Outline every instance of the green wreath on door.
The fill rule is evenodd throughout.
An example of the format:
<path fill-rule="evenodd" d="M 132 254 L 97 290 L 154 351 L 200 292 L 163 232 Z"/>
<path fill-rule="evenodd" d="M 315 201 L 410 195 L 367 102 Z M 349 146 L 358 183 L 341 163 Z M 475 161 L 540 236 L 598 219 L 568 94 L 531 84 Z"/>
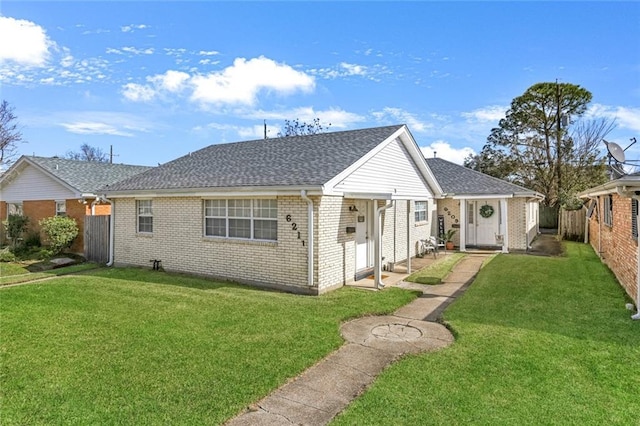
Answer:
<path fill-rule="evenodd" d="M 490 218 L 494 213 L 494 208 L 490 205 L 486 204 L 482 206 L 481 206 L 479 211 L 480 215 L 484 218 Z"/>

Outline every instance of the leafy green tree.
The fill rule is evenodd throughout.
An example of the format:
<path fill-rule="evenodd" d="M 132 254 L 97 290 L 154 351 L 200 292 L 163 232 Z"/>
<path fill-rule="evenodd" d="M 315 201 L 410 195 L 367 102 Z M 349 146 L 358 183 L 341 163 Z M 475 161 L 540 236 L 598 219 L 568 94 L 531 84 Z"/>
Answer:
<path fill-rule="evenodd" d="M 2 222 L 4 226 L 5 230 L 7 236 L 11 242 L 11 247 L 15 250 L 17 246 L 18 242 L 26 230 L 30 219 L 26 216 L 15 214 L 9 214 L 7 220 Z"/>
<path fill-rule="evenodd" d="M 59 253 L 71 246 L 73 240 L 78 236 L 79 230 L 75 220 L 71 218 L 62 216 L 55 216 L 40 220 L 39 224 L 43 232 L 45 233 L 49 247 L 54 255 Z"/>
<path fill-rule="evenodd" d="M 330 122 L 326 127 L 322 125 L 319 118 L 315 118 L 312 123 L 308 124 L 305 122 L 300 123 L 299 119 L 291 120 L 285 120 L 285 125 L 282 131 L 278 133 L 278 137 L 297 136 L 310 135 L 314 134 L 323 133 L 331 126 Z"/>
<path fill-rule="evenodd" d="M 564 202 L 587 184 L 591 186 L 601 182 L 606 176 L 599 153 L 599 144 L 603 136 L 613 128 L 613 123 L 605 121 L 591 123 L 580 120 L 592 98 L 592 93 L 578 85 L 546 82 L 534 84 L 522 95 L 514 98 L 509 109 L 497 127 L 492 130 L 482 151 L 478 154 L 465 160 L 466 165 L 494 176 L 506 179 L 539 192 L 545 195 L 545 204 L 552 206 Z"/>

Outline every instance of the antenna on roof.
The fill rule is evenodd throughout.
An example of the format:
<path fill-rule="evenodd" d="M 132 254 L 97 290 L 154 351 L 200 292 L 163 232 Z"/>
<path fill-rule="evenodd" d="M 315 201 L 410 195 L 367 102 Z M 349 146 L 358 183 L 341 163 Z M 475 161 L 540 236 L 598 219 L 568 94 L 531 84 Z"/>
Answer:
<path fill-rule="evenodd" d="M 633 142 L 626 147 L 627 148 L 622 149 L 622 147 L 616 143 L 603 140 L 607 148 L 608 154 L 609 166 L 611 169 L 611 178 L 614 179 L 620 178 L 626 174 L 624 167 L 627 164 L 631 161 L 626 159 L 625 151 L 637 142 L 635 137 L 629 139 Z"/>
<path fill-rule="evenodd" d="M 109 159 L 110 157 L 109 163 L 112 164 L 113 164 L 113 158 L 114 156 L 118 156 L 120 155 L 113 154 L 113 145 L 110 145 L 110 155 Z"/>

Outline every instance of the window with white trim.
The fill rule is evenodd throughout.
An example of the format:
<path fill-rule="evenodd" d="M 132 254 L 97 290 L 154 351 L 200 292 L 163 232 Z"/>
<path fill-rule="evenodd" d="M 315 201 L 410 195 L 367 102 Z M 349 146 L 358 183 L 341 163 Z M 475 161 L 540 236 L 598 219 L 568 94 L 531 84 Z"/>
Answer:
<path fill-rule="evenodd" d="M 12 215 L 18 215 L 22 216 L 24 214 L 23 211 L 23 204 L 21 203 L 11 203 L 7 204 L 7 216 Z"/>
<path fill-rule="evenodd" d="M 223 237 L 243 239 L 266 240 L 277 241 L 277 199 L 212 199 L 203 201 L 204 219 L 204 236 L 209 237 Z"/>
<path fill-rule="evenodd" d="M 415 217 L 415 221 L 416 223 L 420 222 L 424 222 L 428 220 L 428 212 L 427 214 L 428 202 L 426 201 L 415 201 L 415 213 L 414 211 Z"/>
<path fill-rule="evenodd" d="M 152 200 L 136 200 L 137 214 L 137 233 L 153 233 L 153 219 L 152 204 Z"/>
<path fill-rule="evenodd" d="M 66 202 L 64 201 L 55 201 L 56 207 L 56 216 L 66 216 Z"/>
<path fill-rule="evenodd" d="M 603 205 L 604 203 L 603 210 L 603 223 L 606 225 L 611 227 L 613 224 L 613 208 L 612 195 L 609 194 L 604 196 Z"/>

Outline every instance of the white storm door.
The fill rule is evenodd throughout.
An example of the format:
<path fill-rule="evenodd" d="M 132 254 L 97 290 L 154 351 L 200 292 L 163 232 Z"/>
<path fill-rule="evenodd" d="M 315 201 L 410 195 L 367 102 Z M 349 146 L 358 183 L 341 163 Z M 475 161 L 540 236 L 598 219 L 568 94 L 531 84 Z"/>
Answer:
<path fill-rule="evenodd" d="M 355 238 L 356 244 L 356 271 L 371 267 L 371 249 L 370 243 L 372 235 L 371 234 L 371 222 L 369 213 L 370 207 L 370 202 L 366 201 L 359 201 L 355 204 L 358 210 L 356 213 L 356 234 Z"/>
<path fill-rule="evenodd" d="M 472 246 L 476 245 L 476 226 L 477 220 L 476 218 L 477 206 L 475 201 L 468 201 L 467 204 L 467 218 L 466 241 L 466 245 L 470 245 Z"/>
<path fill-rule="evenodd" d="M 499 219 L 500 215 L 499 212 L 500 206 L 498 200 L 482 200 L 477 202 L 477 210 L 476 219 L 477 223 L 476 230 L 476 245 L 496 245 L 496 234 L 499 234 Z M 480 212 L 486 204 L 493 208 L 493 212 L 491 216 L 487 218 L 483 217 Z"/>

